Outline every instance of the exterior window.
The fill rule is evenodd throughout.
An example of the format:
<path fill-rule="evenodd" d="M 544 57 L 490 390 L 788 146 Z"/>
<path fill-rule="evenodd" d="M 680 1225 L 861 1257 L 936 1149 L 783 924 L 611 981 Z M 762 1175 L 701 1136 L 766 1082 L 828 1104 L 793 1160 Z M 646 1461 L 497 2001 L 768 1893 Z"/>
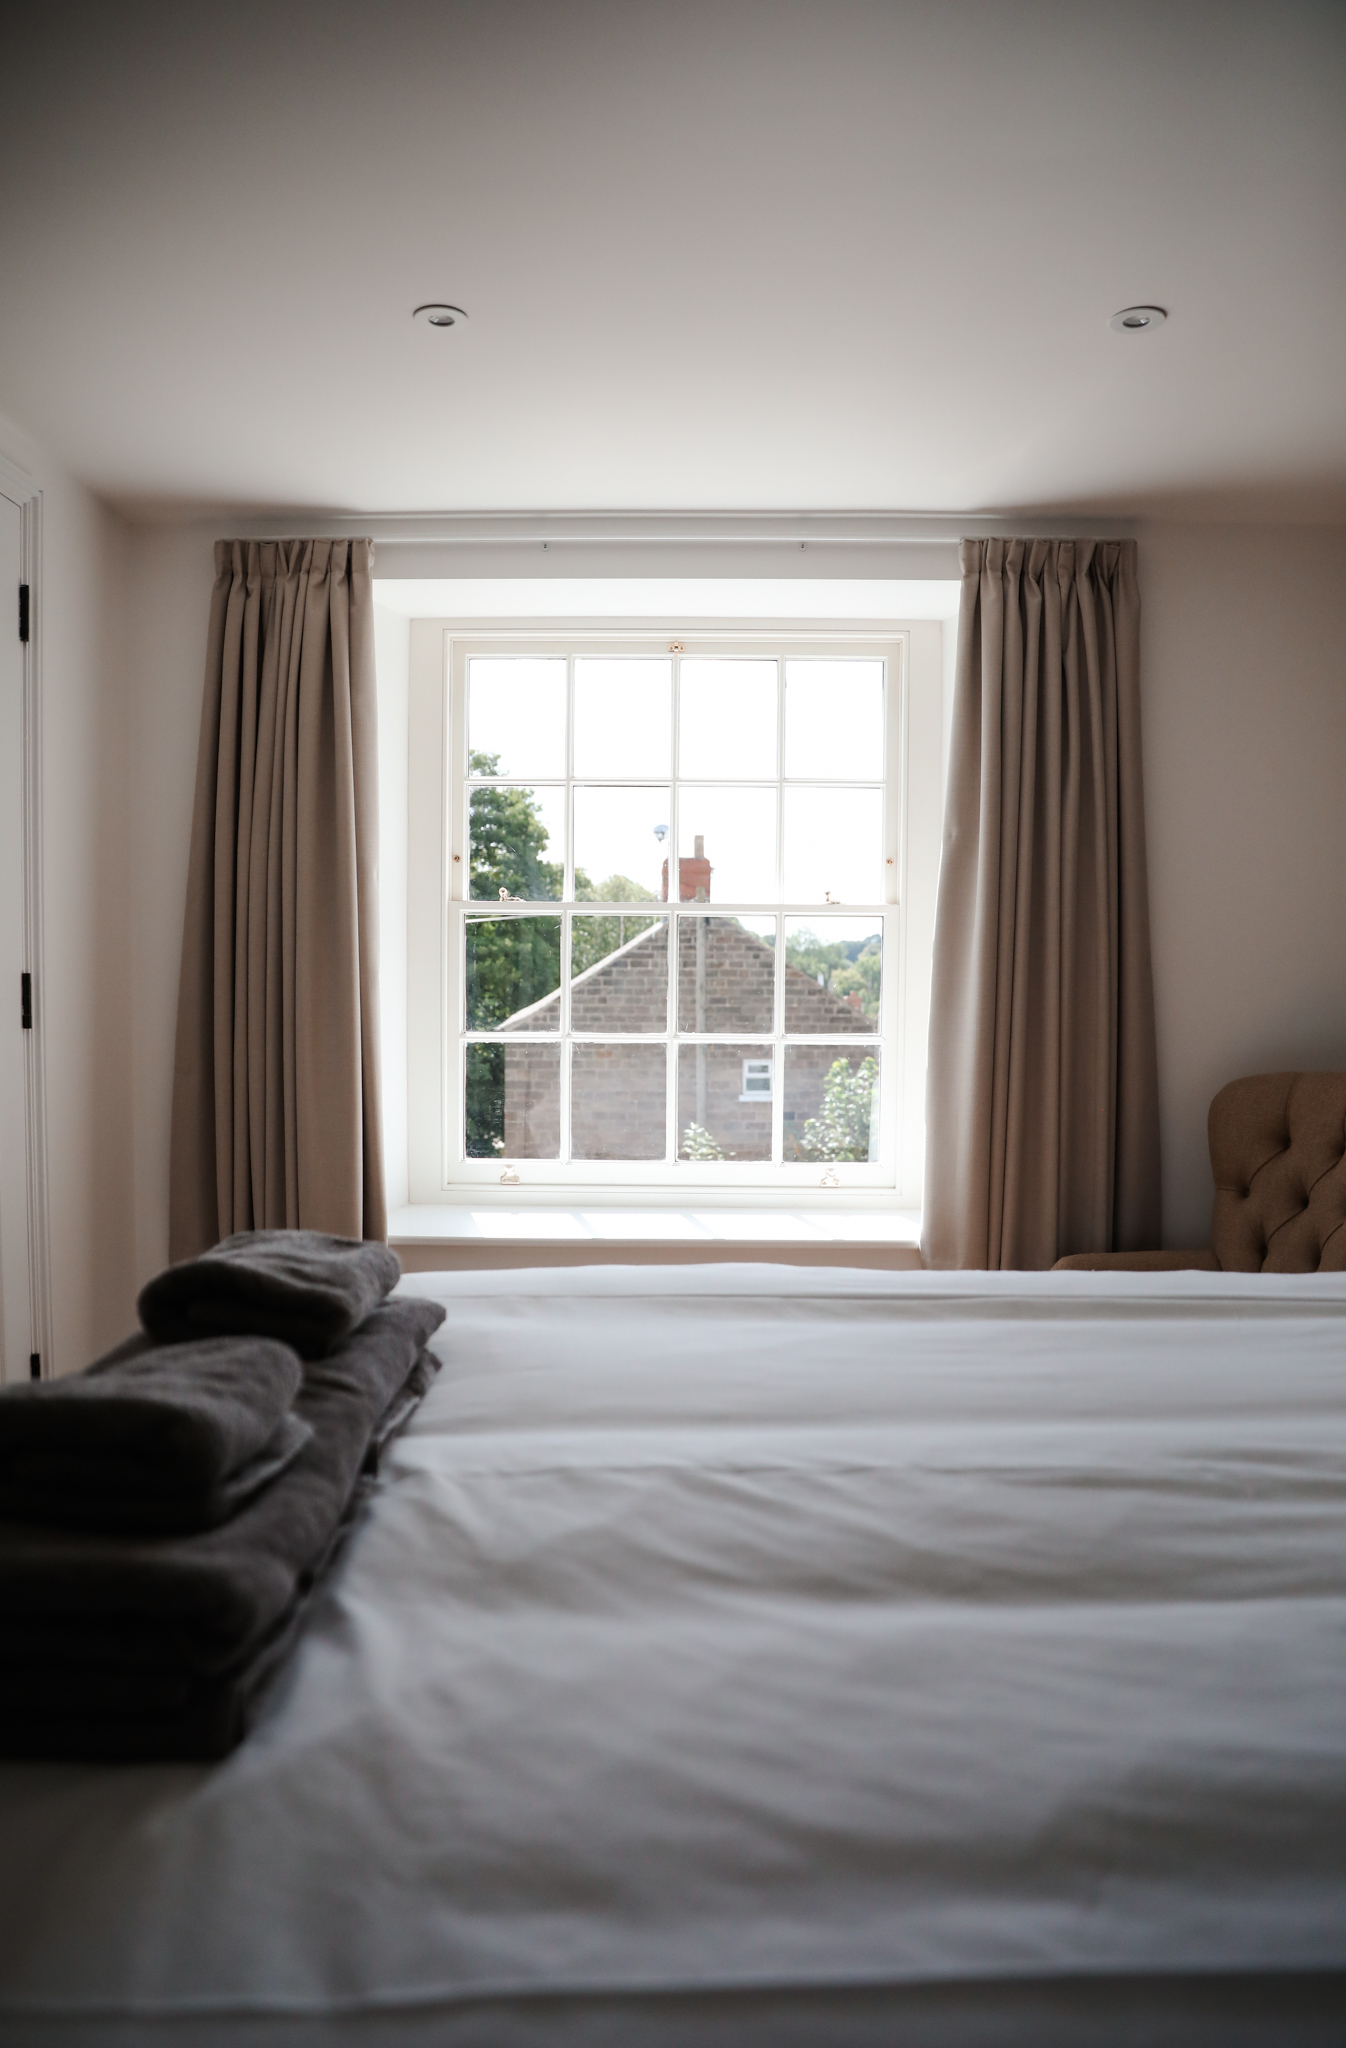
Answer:
<path fill-rule="evenodd" d="M 748 1059 L 743 1062 L 742 1091 L 739 1098 L 740 1102 L 769 1100 L 772 1093 L 773 1062 L 769 1059 Z"/>
<path fill-rule="evenodd" d="M 901 1188 L 905 1165 L 899 1111 L 905 1088 L 914 1100 L 903 999 L 907 634 L 841 629 L 831 640 L 661 632 L 443 627 L 443 804 L 436 832 L 426 762 L 417 748 L 413 679 L 409 1117 L 414 1201 L 505 1184 L 573 1199 L 600 1187 L 719 1189 Z M 416 917 L 432 861 L 442 875 L 437 968 Z M 933 739 L 938 816 L 938 628 L 933 628 Z"/>

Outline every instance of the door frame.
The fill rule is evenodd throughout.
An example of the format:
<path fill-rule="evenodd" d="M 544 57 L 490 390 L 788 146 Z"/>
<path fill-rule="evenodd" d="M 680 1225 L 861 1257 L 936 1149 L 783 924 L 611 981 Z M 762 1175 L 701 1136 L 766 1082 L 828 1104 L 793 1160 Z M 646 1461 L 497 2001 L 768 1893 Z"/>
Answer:
<path fill-rule="evenodd" d="M 28 1216 L 30 1313 L 33 1347 L 40 1357 L 42 1378 L 53 1376 L 56 1362 L 53 1356 L 48 1211 L 42 826 L 42 697 L 41 682 L 44 609 L 42 599 L 42 493 L 27 473 L 0 455 L 0 494 L 19 508 L 21 525 L 21 580 L 29 586 L 29 638 L 21 648 L 24 818 L 24 916 L 25 954 L 32 981 L 32 1030 L 25 1033 L 26 1173 Z M 9 628 L 17 631 L 17 620 L 11 615 Z"/>

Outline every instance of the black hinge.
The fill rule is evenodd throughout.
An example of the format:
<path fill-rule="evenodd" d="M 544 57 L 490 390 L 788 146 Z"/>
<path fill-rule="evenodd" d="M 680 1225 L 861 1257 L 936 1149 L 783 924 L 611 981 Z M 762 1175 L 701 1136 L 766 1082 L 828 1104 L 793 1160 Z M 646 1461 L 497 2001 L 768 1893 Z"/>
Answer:
<path fill-rule="evenodd" d="M 21 1025 L 24 1030 L 31 1030 L 33 1026 L 32 999 L 32 975 L 26 971 L 21 974 Z"/>
<path fill-rule="evenodd" d="M 19 586 L 19 638 L 21 643 L 28 643 L 30 636 L 30 586 L 24 583 Z"/>
<path fill-rule="evenodd" d="M 41 1362 L 39 1353 L 35 1352 L 30 1355 L 30 1378 L 35 1381 L 41 1379 Z"/>

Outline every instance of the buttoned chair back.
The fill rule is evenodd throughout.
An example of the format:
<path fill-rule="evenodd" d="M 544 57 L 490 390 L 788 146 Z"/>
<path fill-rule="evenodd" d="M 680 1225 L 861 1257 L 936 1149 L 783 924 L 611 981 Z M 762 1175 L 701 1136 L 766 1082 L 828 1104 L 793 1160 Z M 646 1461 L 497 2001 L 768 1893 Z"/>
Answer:
<path fill-rule="evenodd" d="M 1208 1121 L 1209 1145 L 1215 1188 L 1210 1247 L 1221 1269 L 1229 1271 L 1309 1272 L 1346 1270 L 1346 1073 L 1282 1073 L 1247 1077 L 1229 1083 L 1212 1099 Z"/>

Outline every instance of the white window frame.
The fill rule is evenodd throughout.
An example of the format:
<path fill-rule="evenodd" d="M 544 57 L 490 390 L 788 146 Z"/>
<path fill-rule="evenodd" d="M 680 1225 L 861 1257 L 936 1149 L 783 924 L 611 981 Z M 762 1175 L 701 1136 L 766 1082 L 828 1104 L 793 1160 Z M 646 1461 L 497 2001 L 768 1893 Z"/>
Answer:
<path fill-rule="evenodd" d="M 632 1191 L 646 1204 L 806 1206 L 835 1201 L 838 1180 L 856 1206 L 919 1205 L 923 1158 L 924 1083 L 930 952 L 942 809 L 942 642 L 939 622 L 818 624 L 775 620 L 696 625 L 685 620 L 600 622 L 420 619 L 412 621 L 408 740 L 408 1193 L 412 1204 L 560 1205 L 621 1200 Z M 585 1162 L 469 1160 L 461 1156 L 461 1061 L 456 1057 L 462 969 L 461 930 L 469 899 L 467 817 L 461 798 L 467 775 L 466 672 L 473 654 L 664 654 L 672 642 L 685 657 L 769 654 L 776 658 L 879 655 L 886 663 L 884 894 L 881 904 L 844 906 L 845 917 L 874 911 L 897 920 L 896 944 L 889 943 L 879 1033 L 882 1046 L 879 1157 L 830 1169 L 820 1162 Z M 740 910 L 806 917 L 824 905 L 753 905 Z M 773 1117 L 780 1117 L 780 1089 L 772 1086 Z M 736 906 L 715 904 L 711 911 L 732 914 Z"/>
<path fill-rule="evenodd" d="M 738 1098 L 741 1103 L 774 1100 L 774 1077 L 775 1065 L 774 1056 L 758 1058 L 747 1058 L 743 1060 L 742 1090 Z M 749 1085 L 749 1073 L 751 1069 L 766 1070 L 766 1088 L 751 1089 Z"/>

